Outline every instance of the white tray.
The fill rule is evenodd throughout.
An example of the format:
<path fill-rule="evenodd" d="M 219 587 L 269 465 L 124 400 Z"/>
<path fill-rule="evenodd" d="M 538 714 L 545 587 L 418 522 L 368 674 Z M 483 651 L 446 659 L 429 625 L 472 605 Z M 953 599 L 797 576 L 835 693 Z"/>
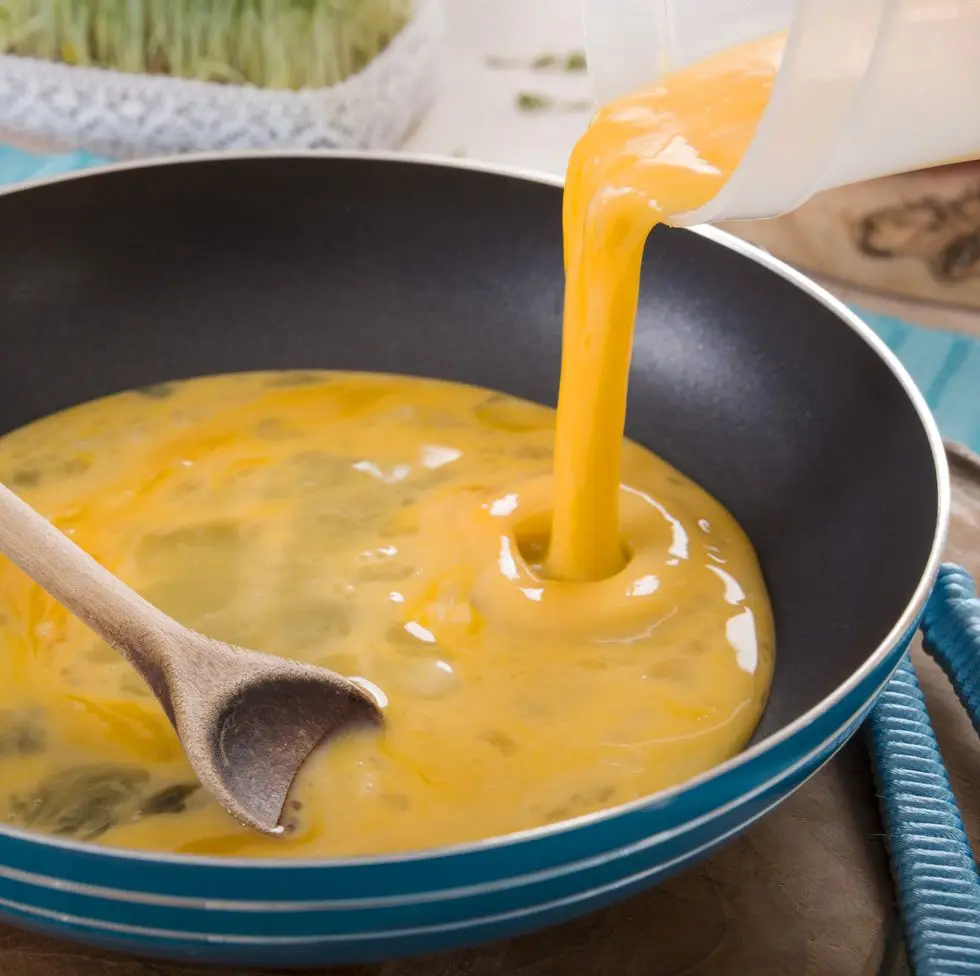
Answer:
<path fill-rule="evenodd" d="M 415 15 L 383 52 L 359 73 L 332 88 L 282 91 L 81 67 L 10 55 L 0 55 L 0 132 L 7 136 L 67 148 L 81 148 L 116 158 L 231 149 L 349 148 L 382 149 L 397 148 L 435 96 L 443 26 L 440 0 L 418 0 Z"/>

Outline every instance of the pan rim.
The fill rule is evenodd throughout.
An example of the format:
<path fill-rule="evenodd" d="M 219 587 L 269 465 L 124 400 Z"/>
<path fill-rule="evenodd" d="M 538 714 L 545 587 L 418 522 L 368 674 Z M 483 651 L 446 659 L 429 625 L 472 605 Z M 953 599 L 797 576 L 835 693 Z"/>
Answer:
<path fill-rule="evenodd" d="M 477 854 L 573 831 L 644 808 L 653 801 L 662 802 L 699 788 L 758 759 L 806 729 L 845 698 L 878 669 L 914 625 L 924 607 L 938 575 L 948 535 L 951 504 L 949 467 L 940 431 L 923 395 L 895 354 L 855 312 L 801 272 L 762 249 L 714 227 L 704 225 L 681 229 L 698 235 L 747 258 L 782 277 L 834 314 L 873 350 L 891 372 L 911 402 L 926 435 L 936 475 L 937 505 L 933 542 L 919 580 L 905 608 L 887 635 L 848 678 L 803 714 L 726 761 L 676 786 L 612 807 L 551 824 L 468 842 L 394 854 L 323 858 L 266 858 L 256 859 L 179 854 L 112 847 L 50 836 L 0 823 L 0 837 L 106 859 L 198 868 L 206 867 L 255 871 L 374 868 L 401 863 L 421 864 L 442 858 Z M 460 170 L 532 182 L 560 189 L 565 182 L 560 176 L 540 170 L 423 153 L 324 149 L 320 150 L 266 150 L 220 151 L 147 158 L 97 165 L 81 170 L 44 176 L 0 188 L 0 198 L 64 183 L 134 170 L 230 161 L 312 159 L 351 161 L 362 160 Z M 187 903 L 202 906 L 214 900 L 189 898 Z M 249 906 L 280 904 L 247 900 Z"/>

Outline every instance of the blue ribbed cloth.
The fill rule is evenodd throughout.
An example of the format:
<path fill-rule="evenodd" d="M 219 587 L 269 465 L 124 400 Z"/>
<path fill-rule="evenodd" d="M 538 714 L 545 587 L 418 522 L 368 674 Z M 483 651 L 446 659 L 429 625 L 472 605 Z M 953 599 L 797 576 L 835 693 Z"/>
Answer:
<path fill-rule="evenodd" d="M 913 666 L 906 656 L 876 705 L 868 724 L 872 756 L 899 909 L 902 917 L 907 957 L 915 976 L 980 976 L 980 876 Z M 959 566 L 944 565 L 922 620 L 923 646 L 944 670 L 976 730 L 980 731 L 980 606 L 970 574 Z"/>

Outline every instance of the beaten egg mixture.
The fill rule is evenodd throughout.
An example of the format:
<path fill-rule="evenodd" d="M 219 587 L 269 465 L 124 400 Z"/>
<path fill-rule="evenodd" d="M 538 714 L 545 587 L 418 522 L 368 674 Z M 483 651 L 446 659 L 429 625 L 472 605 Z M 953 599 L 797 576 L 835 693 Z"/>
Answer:
<path fill-rule="evenodd" d="M 551 581 L 539 569 L 549 525 L 555 414 L 546 408 L 478 389 L 426 380 L 356 374 L 283 374 L 210 378 L 108 398 L 50 417 L 0 440 L 0 468 L 6 481 L 99 561 L 176 619 L 219 639 L 315 663 L 373 682 L 387 697 L 384 729 L 352 734 L 321 750 L 305 765 L 288 806 L 289 834 L 270 839 L 236 824 L 196 784 L 162 709 L 130 666 L 8 562 L 0 565 L 3 652 L 0 656 L 0 768 L 9 819 L 26 826 L 136 848 L 206 854 L 353 854 L 423 848 L 532 827 L 628 800 L 685 779 L 726 758 L 752 732 L 765 696 L 772 664 L 772 625 L 759 567 L 740 528 L 717 502 L 650 452 L 630 442 L 623 446 L 622 534 L 631 558 L 614 576 L 586 584 Z"/>
<path fill-rule="evenodd" d="M 211 855 L 352 855 L 428 848 L 531 828 L 619 804 L 681 782 L 734 755 L 749 737 L 763 708 L 773 669 L 773 621 L 756 556 L 739 526 L 716 500 L 646 449 L 623 440 L 628 372 L 643 247 L 652 225 L 706 203 L 730 175 L 752 138 L 777 70 L 783 41 L 776 37 L 725 53 L 601 109 L 572 155 L 565 194 L 566 303 L 558 412 L 480 389 L 428 380 L 365 374 L 291 373 L 213 377 L 128 393 L 71 409 L 0 438 L 0 477 L 113 572 L 173 617 L 218 639 L 319 664 L 373 682 L 385 699 L 384 728 L 339 737 L 304 766 L 287 806 L 288 834 L 270 839 L 238 825 L 198 787 L 162 710 L 130 666 L 5 560 L 0 567 L 0 816 L 32 829 L 132 848 Z"/>

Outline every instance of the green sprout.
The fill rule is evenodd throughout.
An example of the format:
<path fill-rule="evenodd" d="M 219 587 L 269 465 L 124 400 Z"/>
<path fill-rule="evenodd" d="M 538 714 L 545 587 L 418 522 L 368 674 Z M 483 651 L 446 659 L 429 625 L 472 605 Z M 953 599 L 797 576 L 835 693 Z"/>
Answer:
<path fill-rule="evenodd" d="M 486 58 L 485 63 L 489 68 L 509 70 L 520 69 L 529 69 L 535 71 L 558 71 L 570 73 L 579 73 L 587 70 L 587 62 L 585 52 L 580 50 L 574 50 L 564 55 L 558 55 L 551 53 L 543 53 L 528 59 L 497 56 L 493 55 Z"/>
<path fill-rule="evenodd" d="M 362 69 L 387 47 L 412 16 L 412 0 L 0 0 L 0 52 L 79 65 L 103 67 L 132 73 L 161 74 L 199 80 L 250 84 L 273 89 L 315 88 L 333 86 Z"/>
<path fill-rule="evenodd" d="M 551 99 L 546 96 L 540 94 L 527 92 L 523 92 L 518 94 L 516 101 L 517 106 L 520 111 L 527 112 L 536 112 L 550 107 L 553 103 Z"/>
<path fill-rule="evenodd" d="M 529 113 L 542 112 L 548 110 L 555 110 L 571 112 L 577 112 L 593 108 L 593 102 L 589 99 L 563 100 L 556 100 L 546 95 L 532 92 L 520 92 L 516 98 L 516 105 L 519 111 Z"/>

